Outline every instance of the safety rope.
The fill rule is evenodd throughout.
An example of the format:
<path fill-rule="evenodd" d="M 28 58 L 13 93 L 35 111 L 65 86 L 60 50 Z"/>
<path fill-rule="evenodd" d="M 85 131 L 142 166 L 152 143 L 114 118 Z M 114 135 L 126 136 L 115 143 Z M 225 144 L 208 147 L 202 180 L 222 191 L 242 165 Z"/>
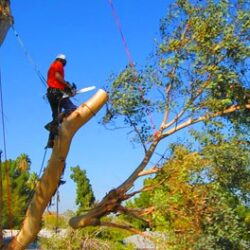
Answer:
<path fill-rule="evenodd" d="M 119 31 L 123 44 L 125 48 L 125 51 L 129 61 L 130 66 L 133 67 L 134 67 L 134 62 L 131 55 L 129 48 L 124 35 L 122 29 L 121 23 L 118 16 L 114 6 L 112 0 L 108 0 L 112 11 L 113 16 L 115 20 L 115 22 Z"/>
<path fill-rule="evenodd" d="M 11 202 L 12 204 L 11 190 L 9 172 L 9 161 L 7 161 L 7 152 L 6 139 L 6 135 L 4 118 L 4 114 L 3 99 L 2 83 L 1 68 L 0 69 L 0 92 L 1 110 L 2 123 L 3 141 L 4 151 L 5 163 L 5 167 L 6 183 L 7 197 L 8 211 L 9 223 L 9 227 L 11 230 L 13 226 L 12 211 Z"/>
<path fill-rule="evenodd" d="M 38 185 L 36 185 L 29 191 L 29 195 L 27 199 L 27 202 L 26 211 L 29 206 L 32 200 L 33 196 L 35 192 L 36 186 Z M 38 180 L 40 180 L 42 172 L 42 171 L 44 168 L 44 164 L 46 157 L 47 152 L 47 148 L 45 148 L 45 149 L 42 161 L 39 172 L 38 176 Z"/>
<path fill-rule="evenodd" d="M 115 8 L 113 3 L 112 0 L 108 0 L 109 3 L 112 10 L 112 13 L 115 20 L 115 22 L 119 31 L 121 37 L 125 50 L 129 63 L 129 65 L 133 68 L 135 68 L 135 65 L 133 60 L 127 43 L 123 32 L 122 29 L 121 23 Z M 152 115 L 150 110 L 147 107 L 146 112 L 147 116 L 152 128 L 154 136 L 157 136 L 157 132 L 156 127 L 153 121 Z M 139 85 L 139 90 L 142 94 L 142 98 L 144 99 L 143 91 L 141 87 Z"/>
<path fill-rule="evenodd" d="M 47 82 L 45 78 L 39 69 L 37 65 L 33 59 L 31 55 L 25 46 L 21 38 L 20 37 L 20 36 L 14 26 L 13 24 L 12 26 L 11 26 L 14 33 L 16 37 L 18 42 L 23 50 L 25 55 L 32 66 L 35 72 L 40 80 L 47 89 Z"/>
<path fill-rule="evenodd" d="M 12 26 L 11 26 L 17 40 L 23 50 L 25 55 L 27 58 L 29 62 L 32 66 L 35 72 L 40 80 L 47 89 L 47 82 L 45 78 L 39 69 L 28 50 L 24 44 L 24 43 L 19 34 L 15 28 L 13 24 Z M 44 164 L 47 152 L 47 149 L 45 149 L 45 150 L 42 162 L 39 173 L 38 177 L 40 178 L 40 176 L 44 167 Z M 32 194 L 34 193 L 32 189 Z"/>
<path fill-rule="evenodd" d="M 39 180 L 40 179 L 42 172 L 42 171 L 44 168 L 44 164 L 46 157 L 47 152 L 47 148 L 45 148 L 45 151 L 43 157 L 42 162 L 38 176 Z"/>

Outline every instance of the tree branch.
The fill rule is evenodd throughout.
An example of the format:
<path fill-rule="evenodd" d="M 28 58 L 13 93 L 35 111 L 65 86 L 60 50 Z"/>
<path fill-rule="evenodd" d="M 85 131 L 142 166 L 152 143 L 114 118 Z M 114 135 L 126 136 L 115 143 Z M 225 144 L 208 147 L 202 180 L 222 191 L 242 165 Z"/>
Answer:
<path fill-rule="evenodd" d="M 74 229 L 91 225 L 100 225 L 100 218 L 112 212 L 116 212 L 118 207 L 120 206 L 121 202 L 129 198 L 125 193 L 133 186 L 134 182 L 138 177 L 138 175 L 147 165 L 154 152 L 155 149 L 159 142 L 158 140 L 154 140 L 145 155 L 143 160 L 132 174 L 128 178 L 128 179 L 117 188 L 112 190 L 103 198 L 101 202 L 97 204 L 97 206 L 92 209 L 87 213 L 83 215 L 72 217 L 69 222 L 70 226 L 74 228 Z"/>
<path fill-rule="evenodd" d="M 150 225 L 150 222 L 146 220 L 139 216 L 141 215 L 137 214 L 137 211 L 135 210 L 128 209 L 122 206 L 120 206 L 119 208 L 118 206 L 118 211 L 121 213 L 125 214 L 129 216 L 131 216 L 137 219 L 142 221 L 148 225 L 149 223 Z"/>
<path fill-rule="evenodd" d="M 178 113 L 174 119 L 165 125 L 163 127 L 164 130 L 168 128 L 178 121 L 180 118 L 186 111 L 193 102 L 202 94 L 204 90 L 208 85 L 210 82 L 210 76 L 209 79 L 204 82 L 201 87 L 197 90 L 196 95 L 192 97 L 187 101 L 182 110 Z"/>
<path fill-rule="evenodd" d="M 134 130 L 138 136 L 142 145 L 144 149 L 144 153 L 145 152 L 147 151 L 146 146 L 144 142 L 140 132 L 134 123 L 134 121 L 133 123 L 129 116 L 127 116 L 128 120 L 129 120 L 130 124 L 134 129 Z"/>
<path fill-rule="evenodd" d="M 162 123 L 160 127 L 160 131 L 161 130 L 165 127 L 164 126 L 168 120 L 169 115 L 169 111 L 170 95 L 170 91 L 172 87 L 172 84 L 169 84 L 166 89 L 166 108 Z"/>
<path fill-rule="evenodd" d="M 193 124 L 204 121 L 210 119 L 220 116 L 226 115 L 226 114 L 235 112 L 236 111 L 242 109 L 242 106 L 238 105 L 234 105 L 228 108 L 223 111 L 213 113 L 204 115 L 205 116 L 201 116 L 198 118 L 194 118 L 196 119 L 191 118 L 185 122 L 171 129 L 164 133 L 160 136 L 160 140 L 176 132 Z M 247 109 L 250 109 L 250 104 L 245 105 L 246 110 Z"/>
<path fill-rule="evenodd" d="M 78 129 L 86 123 L 104 104 L 107 100 L 107 94 L 103 90 L 99 90 L 96 94 L 85 103 L 78 108 L 64 120 L 59 130 L 59 134 L 56 138 L 51 157 L 40 181 L 36 187 L 35 193 L 27 210 L 25 218 L 21 229 L 17 236 L 3 249 L 8 250 L 21 250 L 25 249 L 27 245 L 33 241 L 36 237 L 41 228 L 41 223 L 42 215 L 58 186 L 59 180 L 65 166 L 65 162 L 70 146 L 72 138 Z"/>
<path fill-rule="evenodd" d="M 130 198 L 139 193 L 144 192 L 150 191 L 155 189 L 157 187 L 164 183 L 168 178 L 168 176 L 166 177 L 159 182 L 154 185 L 148 186 L 146 186 L 142 188 L 141 189 L 131 193 L 125 195 L 125 198 L 126 200 Z"/>
<path fill-rule="evenodd" d="M 139 176 L 139 173 L 146 167 L 152 156 L 160 140 L 172 134 L 177 131 L 190 125 L 214 117 L 231 113 L 243 107 L 237 106 L 239 105 L 234 105 L 223 111 L 205 115 L 200 117 L 196 119 L 190 119 L 184 123 L 168 131 L 160 136 L 157 140 L 155 139 L 151 144 L 142 161 L 136 169 L 128 178 L 128 179 L 117 188 L 110 191 L 102 200 L 97 206 L 92 209 L 87 213 L 83 215 L 77 216 L 70 219 L 69 223 L 73 228 L 77 228 L 84 227 L 91 225 L 100 225 L 101 223 L 100 218 L 112 212 L 117 212 L 120 206 L 121 202 L 130 198 L 139 192 L 153 190 L 157 185 L 161 185 L 167 178 L 163 179 L 161 182 L 156 185 L 148 187 L 145 187 L 138 191 L 129 194 L 125 194 L 133 185 L 135 181 Z M 250 109 L 250 104 L 245 107 Z"/>
<path fill-rule="evenodd" d="M 154 173 L 158 173 L 161 169 L 155 166 L 153 168 L 146 170 L 141 171 L 141 172 L 137 175 L 141 177 L 142 176 L 149 175 Z"/>

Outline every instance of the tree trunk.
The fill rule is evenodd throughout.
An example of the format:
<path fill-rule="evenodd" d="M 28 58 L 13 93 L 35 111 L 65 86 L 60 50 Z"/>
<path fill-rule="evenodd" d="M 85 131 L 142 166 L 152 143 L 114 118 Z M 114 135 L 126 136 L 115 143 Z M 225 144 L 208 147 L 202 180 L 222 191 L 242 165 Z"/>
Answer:
<path fill-rule="evenodd" d="M 3 192 L 2 187 L 3 189 L 2 182 L 2 162 L 1 155 L 2 157 L 2 152 L 0 149 L 0 249 L 3 244 L 3 237 L 2 228 L 3 230 L 2 223 L 2 211 L 3 205 L 2 207 L 3 203 Z"/>
<path fill-rule="evenodd" d="M 4 249 L 11 250 L 23 250 L 33 241 L 34 241 L 41 228 L 42 215 L 53 195 L 56 191 L 59 183 L 60 177 L 63 171 L 65 165 L 65 161 L 69 150 L 72 138 L 78 129 L 88 121 L 106 103 L 108 96 L 106 92 L 102 90 L 98 90 L 96 94 L 85 103 L 83 104 L 68 117 L 63 122 L 59 130 L 59 134 L 55 140 L 55 144 L 52 153 L 51 157 L 40 181 L 37 185 L 35 193 L 27 210 L 23 225 L 19 233 Z"/>
<path fill-rule="evenodd" d="M 11 14 L 10 5 L 10 4 L 9 0 L 1 0 L 0 3 L 0 46 L 1 46 L 9 29 L 13 22 L 13 18 Z"/>

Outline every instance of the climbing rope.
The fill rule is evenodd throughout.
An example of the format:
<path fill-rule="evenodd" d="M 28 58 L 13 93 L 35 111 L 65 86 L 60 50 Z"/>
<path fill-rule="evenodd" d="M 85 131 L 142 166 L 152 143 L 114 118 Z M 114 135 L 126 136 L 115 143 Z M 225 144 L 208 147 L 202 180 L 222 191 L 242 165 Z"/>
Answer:
<path fill-rule="evenodd" d="M 4 119 L 4 114 L 3 99 L 2 86 L 2 82 L 1 67 L 0 69 L 0 92 L 1 110 L 2 126 L 3 141 L 4 151 L 5 160 L 7 159 L 6 140 L 5 124 Z"/>
<path fill-rule="evenodd" d="M 2 122 L 3 134 L 3 140 L 5 160 L 5 165 L 6 185 L 7 195 L 8 215 L 9 228 L 12 229 L 13 227 L 13 219 L 11 203 L 12 204 L 11 190 L 11 186 L 9 172 L 9 161 L 7 161 L 7 154 L 6 139 L 6 135 L 4 118 L 3 97 L 2 85 L 1 76 L 1 68 L 0 71 L 0 89 L 1 109 Z M 13 25 L 12 27 L 19 42 L 21 46 L 24 50 L 25 54 L 27 57 L 29 61 L 33 66 L 39 78 L 46 87 L 47 85 L 46 81 L 45 79 L 41 73 L 30 55 L 28 51 L 25 47 L 17 32 L 14 27 Z M 46 149 L 43 157 L 42 164 L 40 169 L 39 176 L 40 177 L 42 170 L 43 169 L 47 151 L 47 149 Z M 34 188 L 30 193 L 27 204 L 30 204 L 31 199 L 34 193 Z"/>
<path fill-rule="evenodd" d="M 119 17 L 118 16 L 114 6 L 112 0 L 108 0 L 112 11 L 113 16 L 121 37 L 125 50 L 126 54 L 128 58 L 129 63 L 131 67 L 134 67 L 134 63 L 132 57 L 127 43 L 125 37 L 123 33 L 122 28 Z"/>
<path fill-rule="evenodd" d="M 108 0 L 109 3 L 112 11 L 113 16 L 122 40 L 129 63 L 129 65 L 133 68 L 135 68 L 135 65 L 133 60 L 127 43 L 125 37 L 124 32 L 123 34 L 121 23 L 115 8 L 113 3 L 112 0 Z M 153 120 L 151 112 L 148 107 L 146 110 L 146 113 L 148 117 L 148 119 L 151 125 L 152 130 L 154 135 L 157 136 L 157 132 L 156 127 Z M 138 88 L 142 95 L 143 100 L 144 99 L 143 90 L 140 85 Z"/>
<path fill-rule="evenodd" d="M 39 69 L 28 50 L 24 44 L 24 43 L 21 38 L 14 26 L 13 24 L 12 26 L 11 26 L 17 40 L 23 50 L 25 55 L 29 62 L 32 66 L 36 74 L 44 86 L 47 88 L 47 82 L 45 78 Z M 47 149 L 45 149 L 45 150 L 41 166 L 38 177 L 40 177 L 42 171 L 44 167 L 44 162 L 46 157 L 47 151 Z"/>
<path fill-rule="evenodd" d="M 47 89 L 47 82 L 45 78 L 39 69 L 37 65 L 33 59 L 31 55 L 25 46 L 23 42 L 15 28 L 13 24 L 12 26 L 11 26 L 16 38 L 17 38 L 17 40 L 23 50 L 25 55 L 32 66 L 35 72 L 40 80 Z"/>
<path fill-rule="evenodd" d="M 11 190 L 9 172 L 9 161 L 7 161 L 7 152 L 6 139 L 6 135 L 4 117 L 4 112 L 3 101 L 2 84 L 1 67 L 0 69 L 0 93 L 1 111 L 2 124 L 3 142 L 4 149 L 5 167 L 6 182 L 7 198 L 8 210 L 9 224 L 9 228 L 12 229 L 13 227 L 12 211 L 11 202 L 12 199 L 11 194 Z"/>
<path fill-rule="evenodd" d="M 43 168 L 44 170 L 44 165 L 47 153 L 47 148 L 45 148 L 45 150 L 42 161 L 40 169 L 38 176 L 39 180 L 40 179 L 42 172 Z"/>

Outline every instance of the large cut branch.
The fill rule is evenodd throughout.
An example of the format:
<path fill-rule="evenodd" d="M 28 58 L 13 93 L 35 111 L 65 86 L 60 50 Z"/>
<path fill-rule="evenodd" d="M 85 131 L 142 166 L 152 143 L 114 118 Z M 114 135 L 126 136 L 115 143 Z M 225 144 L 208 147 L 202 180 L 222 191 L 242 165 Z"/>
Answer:
<path fill-rule="evenodd" d="M 101 225 L 100 218 L 112 212 L 117 212 L 119 207 L 122 202 L 127 199 L 126 193 L 134 184 L 135 180 L 139 177 L 139 173 L 146 167 L 149 161 L 152 156 L 159 141 L 158 140 L 154 140 L 145 155 L 143 160 L 136 169 L 125 182 L 121 184 L 118 188 L 112 190 L 103 198 L 101 202 L 96 205 L 95 207 L 85 214 L 71 218 L 69 222 L 70 226 L 74 228 L 74 229 L 82 227 L 97 225 Z"/>
<path fill-rule="evenodd" d="M 130 198 L 138 192 L 127 194 L 129 190 L 134 184 L 135 181 L 140 175 L 147 165 L 151 158 L 158 144 L 161 140 L 177 131 L 196 123 L 219 116 L 234 112 L 242 108 L 250 109 L 250 105 L 246 105 L 245 107 L 241 107 L 236 105 L 230 107 L 223 111 L 205 115 L 195 119 L 191 119 L 184 123 L 172 129 L 161 135 L 156 139 L 152 143 L 146 153 L 143 160 L 135 170 L 128 178 L 125 182 L 115 189 L 111 190 L 96 206 L 85 214 L 71 218 L 69 222 L 70 226 L 75 229 L 88 226 L 102 225 L 102 222 L 100 220 L 103 216 L 107 215 L 113 212 L 118 212 L 122 202 Z"/>
<path fill-rule="evenodd" d="M 105 91 L 99 90 L 96 94 L 85 103 L 83 104 L 68 117 L 63 122 L 59 130 L 59 134 L 55 140 L 55 144 L 50 159 L 42 177 L 36 188 L 35 193 L 27 210 L 23 225 L 17 236 L 3 249 L 14 250 L 21 250 L 25 249 L 27 245 L 35 239 L 41 228 L 41 221 L 43 213 L 56 190 L 58 186 L 60 178 L 64 168 L 65 162 L 70 146 L 71 141 L 76 131 L 98 112 L 101 107 L 106 103 L 108 97 Z"/>

